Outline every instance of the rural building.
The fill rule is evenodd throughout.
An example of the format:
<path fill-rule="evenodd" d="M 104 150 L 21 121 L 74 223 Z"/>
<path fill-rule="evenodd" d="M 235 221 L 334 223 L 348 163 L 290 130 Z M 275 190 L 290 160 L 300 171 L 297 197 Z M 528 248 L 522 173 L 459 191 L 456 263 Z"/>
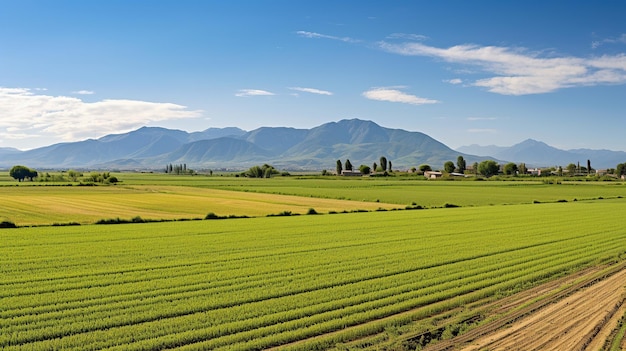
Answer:
<path fill-rule="evenodd" d="M 362 176 L 362 173 L 358 170 L 342 170 L 341 175 L 344 176 Z"/>
<path fill-rule="evenodd" d="M 426 171 L 425 173 L 424 171 L 424 176 L 429 179 L 434 179 L 441 178 L 443 175 L 443 173 L 438 171 Z"/>

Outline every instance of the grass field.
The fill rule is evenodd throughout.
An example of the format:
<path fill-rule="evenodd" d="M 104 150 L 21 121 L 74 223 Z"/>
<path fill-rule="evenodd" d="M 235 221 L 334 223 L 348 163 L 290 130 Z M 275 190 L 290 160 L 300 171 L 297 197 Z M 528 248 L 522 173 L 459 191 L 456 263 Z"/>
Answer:
<path fill-rule="evenodd" d="M 442 324 L 442 319 L 461 329 L 459 322 L 478 313 L 476 308 L 532 286 L 603 262 L 620 262 L 626 260 L 626 232 L 618 216 L 626 210 L 626 186 L 623 182 L 465 181 L 427 181 L 409 177 L 372 178 L 304 177 L 279 177 L 268 179 L 121 173 L 116 175 L 123 183 L 113 186 L 64 186 L 33 182 L 19 184 L 0 173 L 0 216 L 21 226 L 72 223 L 89 224 L 101 219 L 140 217 L 147 220 L 202 219 L 209 211 L 221 216 L 249 216 L 254 218 L 143 223 L 120 225 L 43 226 L 0 230 L 0 350 L 90 349 L 95 350 L 230 349 L 255 350 L 274 347 L 299 350 L 401 348 L 401 335 L 417 335 Z M 313 207 L 320 215 L 265 217 L 278 213 L 306 214 Z M 424 210 L 382 211 L 420 205 Z"/>
<path fill-rule="evenodd" d="M 115 186 L 80 187 L 62 183 L 51 186 L 38 182 L 19 183 L 0 176 L 0 219 L 7 219 L 19 225 L 35 225 L 76 222 L 82 224 L 93 223 L 101 219 L 116 218 L 130 219 L 138 216 L 147 220 L 165 220 L 203 218 L 209 211 L 221 216 L 264 216 L 288 211 L 294 214 L 306 214 L 311 207 L 319 213 L 400 208 L 408 206 L 421 206 L 425 208 L 442 207 L 446 205 L 467 206 L 478 206 L 600 199 L 626 197 L 626 185 L 621 182 L 564 182 L 560 184 L 546 184 L 540 181 L 505 182 L 501 181 L 428 181 L 408 177 L 368 178 L 361 179 L 334 177 L 279 177 L 268 179 L 256 179 L 214 176 L 177 176 L 143 173 L 124 173 L 115 175 L 123 182 Z"/>
<path fill-rule="evenodd" d="M 186 350 L 219 349 L 261 349 L 281 345 L 286 349 L 328 349 L 373 335 L 391 335 L 408 327 L 413 332 L 430 328 L 435 317 L 443 315 L 462 315 L 472 302 L 496 298 L 587 266 L 626 258 L 626 232 L 615 214 L 626 212 L 626 199 L 514 205 L 289 217 L 273 217 L 99 226 L 18 228 L 2 230 L 0 252 L 0 348 L 8 350 L 89 349 L 157 350 L 171 348 Z"/>

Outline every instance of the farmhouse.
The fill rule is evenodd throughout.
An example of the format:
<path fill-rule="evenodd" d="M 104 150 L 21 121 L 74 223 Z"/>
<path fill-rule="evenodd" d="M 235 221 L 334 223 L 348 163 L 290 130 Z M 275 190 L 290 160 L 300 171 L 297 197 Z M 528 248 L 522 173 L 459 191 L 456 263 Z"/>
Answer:
<path fill-rule="evenodd" d="M 439 171 L 426 171 L 425 173 L 424 171 L 424 176 L 429 179 L 434 179 L 441 178 L 443 175 L 443 173 Z"/>
<path fill-rule="evenodd" d="M 344 176 L 362 176 L 362 173 L 358 170 L 342 170 L 341 175 Z"/>

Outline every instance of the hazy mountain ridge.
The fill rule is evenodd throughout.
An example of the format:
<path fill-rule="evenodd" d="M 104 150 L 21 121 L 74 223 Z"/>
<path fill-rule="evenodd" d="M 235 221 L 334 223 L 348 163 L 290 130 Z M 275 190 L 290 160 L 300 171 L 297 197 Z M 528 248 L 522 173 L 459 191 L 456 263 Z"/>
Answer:
<path fill-rule="evenodd" d="M 0 167 L 9 168 L 16 164 L 23 164 L 35 168 L 92 168 L 132 170 L 141 169 L 163 170 L 166 164 L 187 164 L 191 169 L 222 168 L 243 169 L 256 164 L 268 163 L 283 169 L 334 170 L 336 161 L 350 159 L 355 168 L 363 164 L 370 166 L 384 156 L 393 163 L 395 169 L 408 169 L 426 163 L 435 168 L 441 168 L 446 161 L 456 162 L 458 156 L 463 156 L 468 164 L 487 159 L 506 160 L 540 166 L 566 165 L 591 159 L 593 167 L 614 167 L 618 163 L 626 162 L 626 153 L 603 150 L 560 150 L 530 139 L 508 148 L 498 147 L 488 147 L 496 154 L 476 156 L 464 150 L 488 150 L 478 146 L 463 147 L 456 151 L 423 133 L 382 127 L 371 121 L 351 119 L 328 123 L 309 129 L 300 129 L 284 127 L 263 127 L 247 132 L 238 128 L 210 128 L 204 131 L 190 133 L 180 130 L 157 127 L 143 127 L 127 133 L 106 135 L 100 138 L 70 143 L 62 143 L 27 151 L 21 151 L 9 148 L 0 148 Z"/>
<path fill-rule="evenodd" d="M 551 146 L 543 142 L 530 139 L 528 139 L 517 144 L 507 147 L 493 146 L 480 146 L 475 144 L 456 148 L 460 152 L 471 152 L 485 156 L 487 151 L 492 153 L 487 155 L 495 158 L 518 163 L 525 162 L 528 166 L 539 167 L 566 166 L 571 163 L 576 164 L 586 165 L 587 160 L 590 160 L 592 167 L 596 169 L 605 168 L 615 168 L 617 164 L 626 162 L 626 152 L 620 151 L 602 150 L 582 149 L 562 150 Z"/>

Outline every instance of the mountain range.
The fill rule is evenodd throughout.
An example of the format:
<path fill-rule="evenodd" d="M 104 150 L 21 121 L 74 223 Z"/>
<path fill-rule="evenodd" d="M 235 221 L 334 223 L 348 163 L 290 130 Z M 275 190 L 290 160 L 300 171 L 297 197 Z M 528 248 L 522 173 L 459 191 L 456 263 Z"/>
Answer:
<path fill-rule="evenodd" d="M 9 148 L 0 148 L 0 168 L 9 168 L 18 163 L 36 169 L 70 169 L 162 170 L 169 164 L 185 164 L 192 169 L 244 169 L 254 165 L 268 163 L 280 169 L 293 170 L 334 170 L 337 161 L 349 159 L 354 166 L 365 164 L 370 166 L 384 156 L 393 163 L 394 169 L 407 169 L 424 163 L 438 169 L 447 161 L 456 162 L 457 156 L 463 156 L 468 164 L 492 158 L 499 162 L 511 161 L 540 166 L 565 165 L 591 159 L 594 167 L 614 167 L 619 163 L 626 162 L 626 153 L 604 150 L 558 150 L 538 141 L 528 140 L 508 148 L 468 146 L 454 150 L 423 133 L 382 127 L 373 122 L 355 119 L 327 123 L 310 129 L 301 129 L 282 127 L 264 127 L 249 131 L 236 128 L 210 128 L 204 131 L 191 133 L 179 130 L 156 127 L 143 127 L 127 133 L 107 135 L 100 138 L 68 143 L 61 143 L 26 151 Z"/>
<path fill-rule="evenodd" d="M 522 162 L 534 167 L 546 167 L 559 166 L 566 167 L 569 163 L 577 164 L 578 162 L 585 167 L 588 159 L 594 169 L 615 168 L 617 164 L 626 162 L 626 152 L 606 150 L 580 149 L 563 150 L 550 146 L 543 142 L 531 139 L 529 139 L 509 147 L 493 146 L 480 146 L 475 144 L 467 146 L 463 146 L 455 149 L 460 152 L 477 155 L 489 156 L 495 159 L 506 160 L 514 162 Z"/>

